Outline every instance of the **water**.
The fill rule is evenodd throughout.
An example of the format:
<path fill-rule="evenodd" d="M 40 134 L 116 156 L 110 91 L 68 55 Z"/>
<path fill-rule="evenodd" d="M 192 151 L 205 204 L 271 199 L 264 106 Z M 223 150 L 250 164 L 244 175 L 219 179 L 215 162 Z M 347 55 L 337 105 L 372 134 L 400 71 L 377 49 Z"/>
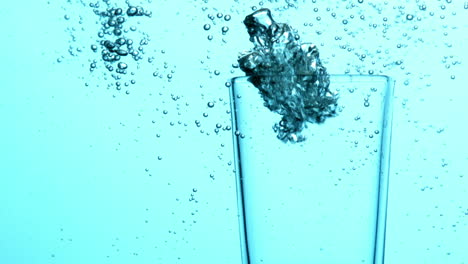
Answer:
<path fill-rule="evenodd" d="M 301 132 L 306 126 L 306 122 L 313 123 L 323 123 L 325 119 L 336 115 L 338 94 L 329 90 L 329 75 L 320 60 L 316 45 L 308 43 L 299 44 L 300 37 L 289 25 L 275 22 L 272 17 L 269 9 L 263 8 L 247 16 L 244 21 L 250 36 L 250 40 L 256 46 L 250 51 L 241 55 L 238 60 L 241 70 L 245 72 L 247 76 L 251 76 L 250 81 L 260 91 L 266 107 L 282 116 L 281 121 L 272 126 L 280 140 L 287 142 L 300 142 L 305 140 L 305 136 Z"/>
<path fill-rule="evenodd" d="M 314 42 L 319 49 L 321 61 L 329 73 L 391 75 L 396 81 L 395 118 L 386 259 L 387 263 L 465 263 L 468 258 L 468 195 L 466 122 L 459 118 L 467 111 L 464 105 L 468 95 L 466 30 L 468 26 L 468 0 L 403 2 L 381 1 L 319 1 L 273 0 L 252 2 L 238 1 L 174 1 L 130 0 L 130 4 L 153 12 L 153 16 L 128 16 L 126 0 L 97 0 L 37 1 L 2 1 L 2 91 L 0 111 L 3 126 L 1 139 L 2 155 L 0 162 L 2 213 L 0 263 L 107 263 L 111 264 L 148 263 L 194 264 L 210 262 L 229 264 L 239 264 L 237 218 L 231 140 L 232 129 L 228 101 L 229 77 L 244 75 L 237 63 L 238 51 L 253 47 L 242 21 L 253 9 L 270 8 L 275 21 L 290 24 L 301 35 L 301 42 Z M 98 36 L 108 19 L 94 13 L 94 8 L 104 13 L 109 8 L 122 8 L 125 20 L 121 37 L 132 40 L 143 59 L 135 61 L 131 55 L 122 56 L 118 62 L 103 62 L 101 40 L 115 41 L 119 38 L 112 33 Z M 321 140 L 316 131 L 331 128 L 332 123 L 348 112 L 359 122 L 366 117 L 347 108 L 335 117 L 327 119 L 323 125 L 311 124 L 302 131 L 308 144 Z M 260 105 L 273 116 L 261 124 L 268 132 L 259 140 L 297 147 L 302 144 L 283 144 L 270 127 L 282 117 Z M 365 138 L 379 136 L 369 129 L 361 138 L 350 138 L 349 147 L 366 147 Z M 116 72 L 119 61 L 127 65 L 126 74 Z M 149 38 L 149 44 L 140 52 L 140 40 Z M 263 104 L 257 88 L 252 85 L 251 89 Z M 339 105 L 348 91 L 346 87 L 340 94 Z M 189 201 L 193 188 L 197 188 L 194 201 Z M 348 178 L 335 178 L 338 186 Z M 356 97 L 358 103 L 364 106 L 364 98 Z M 348 169 L 359 161 L 355 156 Z M 105 64 L 110 64 L 114 70 L 109 72 Z M 230 29 L 223 35 L 223 26 Z M 375 104 L 371 97 L 369 108 Z"/>

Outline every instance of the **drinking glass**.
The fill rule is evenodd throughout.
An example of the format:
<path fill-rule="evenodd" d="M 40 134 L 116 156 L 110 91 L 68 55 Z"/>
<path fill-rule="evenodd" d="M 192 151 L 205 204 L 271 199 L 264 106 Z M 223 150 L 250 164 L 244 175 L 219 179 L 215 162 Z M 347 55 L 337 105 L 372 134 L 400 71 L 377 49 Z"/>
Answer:
<path fill-rule="evenodd" d="M 242 259 L 242 264 L 315 264 L 384 263 L 385 237 L 392 113 L 393 82 L 388 76 L 366 75 L 330 75 L 330 90 L 339 92 L 337 116 L 328 118 L 322 124 L 309 124 L 302 134 L 306 136 L 306 140 L 298 143 L 284 142 L 276 138 L 276 133 L 272 128 L 282 117 L 264 106 L 264 102 L 257 88 L 251 84 L 248 77 L 233 78 L 230 91 L 236 171 L 236 185 L 238 204 Z"/>

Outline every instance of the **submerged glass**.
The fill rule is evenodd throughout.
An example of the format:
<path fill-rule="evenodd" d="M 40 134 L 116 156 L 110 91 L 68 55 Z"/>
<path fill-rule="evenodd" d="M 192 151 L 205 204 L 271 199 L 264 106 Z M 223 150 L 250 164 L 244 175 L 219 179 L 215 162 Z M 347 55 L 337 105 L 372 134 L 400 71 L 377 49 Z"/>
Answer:
<path fill-rule="evenodd" d="M 266 108 L 258 90 L 248 81 L 248 77 L 232 78 L 231 100 L 236 166 L 236 177 L 242 257 L 244 264 L 313 264 L 384 263 L 385 235 L 392 112 L 393 81 L 385 76 L 341 75 L 330 75 L 330 90 L 339 92 L 338 116 L 328 118 L 323 124 L 309 124 L 303 132 L 307 140 L 299 143 L 285 143 L 277 138 L 272 126 L 282 117 Z"/>

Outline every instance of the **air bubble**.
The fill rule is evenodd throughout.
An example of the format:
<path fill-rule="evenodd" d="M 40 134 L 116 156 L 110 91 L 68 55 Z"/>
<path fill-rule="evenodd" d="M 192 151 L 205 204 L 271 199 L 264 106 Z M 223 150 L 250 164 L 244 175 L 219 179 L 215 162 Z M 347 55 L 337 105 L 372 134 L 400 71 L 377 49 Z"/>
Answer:
<path fill-rule="evenodd" d="M 135 7 L 129 7 L 127 11 L 127 15 L 130 16 L 134 16 L 138 13 L 138 9 Z"/>
<path fill-rule="evenodd" d="M 231 18 L 231 16 L 229 15 L 225 15 L 224 18 L 225 21 L 229 21 Z"/>
<path fill-rule="evenodd" d="M 126 63 L 120 62 L 118 64 L 118 68 L 122 70 L 127 69 L 128 65 Z"/>
<path fill-rule="evenodd" d="M 411 14 L 407 14 L 406 16 L 406 20 L 410 21 L 413 20 L 414 16 Z"/>
<path fill-rule="evenodd" d="M 225 34 L 228 32 L 229 28 L 227 26 L 223 26 L 222 29 L 222 33 Z"/>
<path fill-rule="evenodd" d="M 214 102 L 208 102 L 207 105 L 209 108 L 213 108 L 214 106 Z"/>
<path fill-rule="evenodd" d="M 203 28 L 205 29 L 203 30 L 208 30 L 212 27 L 211 26 L 210 24 L 205 24 Z"/>

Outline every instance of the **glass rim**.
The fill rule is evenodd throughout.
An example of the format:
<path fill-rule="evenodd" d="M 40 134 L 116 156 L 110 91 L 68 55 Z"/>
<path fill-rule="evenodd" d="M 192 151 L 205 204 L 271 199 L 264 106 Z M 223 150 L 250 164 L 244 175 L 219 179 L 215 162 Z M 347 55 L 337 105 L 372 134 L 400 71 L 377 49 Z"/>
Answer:
<path fill-rule="evenodd" d="M 385 75 L 374 75 L 352 74 L 329 74 L 330 78 L 349 78 L 348 82 L 349 81 L 353 80 L 354 82 L 358 81 L 362 82 L 372 80 L 384 80 L 388 82 L 392 80 L 393 79 L 389 76 Z M 290 76 L 311 76 L 314 74 L 298 74 L 292 75 L 288 74 L 284 75 L 283 74 L 279 74 L 277 75 L 259 75 L 237 76 L 230 79 L 233 83 L 237 81 L 242 81 L 246 80 L 251 77 L 269 77 Z"/>

